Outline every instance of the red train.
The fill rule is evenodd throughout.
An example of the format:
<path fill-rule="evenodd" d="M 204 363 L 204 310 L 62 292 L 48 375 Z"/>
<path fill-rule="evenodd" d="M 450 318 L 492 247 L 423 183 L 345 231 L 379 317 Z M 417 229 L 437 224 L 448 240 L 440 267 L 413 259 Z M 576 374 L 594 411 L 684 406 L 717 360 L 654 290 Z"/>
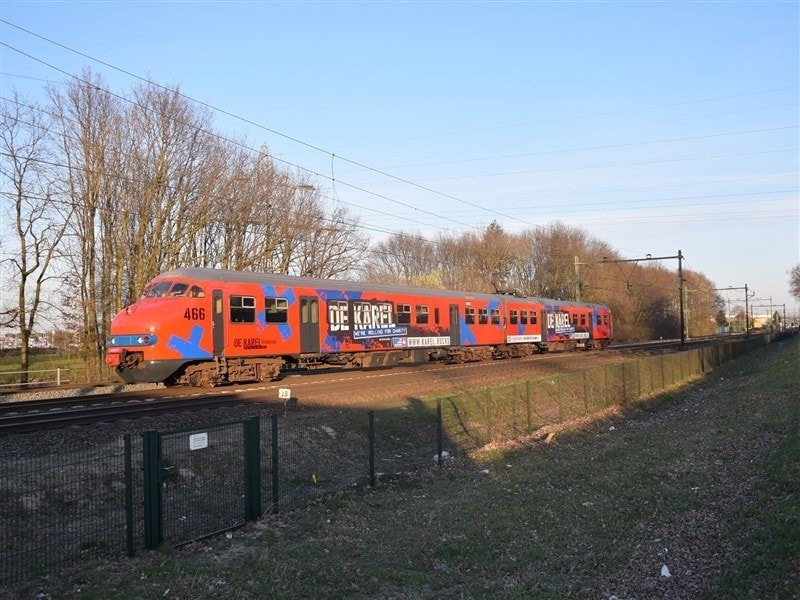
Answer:
<path fill-rule="evenodd" d="M 611 311 L 604 305 L 502 295 L 482 294 L 209 269 L 193 268 L 168 271 L 149 282 L 141 298 L 115 315 L 107 341 L 107 361 L 125 381 L 212 386 L 230 382 L 268 381 L 293 368 L 328 365 L 359 367 L 435 361 L 464 362 L 525 356 L 536 352 L 605 348 L 613 339 Z"/>

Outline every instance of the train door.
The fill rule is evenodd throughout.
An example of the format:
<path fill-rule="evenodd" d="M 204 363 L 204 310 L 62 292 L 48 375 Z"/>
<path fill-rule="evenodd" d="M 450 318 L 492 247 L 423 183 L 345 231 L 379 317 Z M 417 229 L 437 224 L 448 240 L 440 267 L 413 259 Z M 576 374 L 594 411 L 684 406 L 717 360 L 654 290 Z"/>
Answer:
<path fill-rule="evenodd" d="M 212 326 L 213 356 L 220 356 L 224 354 L 224 311 L 223 294 L 222 290 L 216 289 L 212 291 Z"/>
<path fill-rule="evenodd" d="M 450 324 L 449 328 L 450 332 L 450 346 L 461 346 L 460 329 L 459 309 L 458 305 L 450 305 L 449 308 Z"/>
<path fill-rule="evenodd" d="M 301 353 L 319 353 L 320 349 L 319 322 L 319 298 L 310 296 L 300 296 L 300 349 Z"/>

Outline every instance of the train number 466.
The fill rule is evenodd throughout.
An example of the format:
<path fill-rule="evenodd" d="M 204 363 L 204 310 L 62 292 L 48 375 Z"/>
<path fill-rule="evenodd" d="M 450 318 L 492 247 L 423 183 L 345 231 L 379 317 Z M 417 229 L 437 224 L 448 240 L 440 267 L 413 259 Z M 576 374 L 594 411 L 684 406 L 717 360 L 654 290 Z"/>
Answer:
<path fill-rule="evenodd" d="M 184 318 L 188 320 L 205 320 L 205 308 L 187 308 L 184 314 Z"/>

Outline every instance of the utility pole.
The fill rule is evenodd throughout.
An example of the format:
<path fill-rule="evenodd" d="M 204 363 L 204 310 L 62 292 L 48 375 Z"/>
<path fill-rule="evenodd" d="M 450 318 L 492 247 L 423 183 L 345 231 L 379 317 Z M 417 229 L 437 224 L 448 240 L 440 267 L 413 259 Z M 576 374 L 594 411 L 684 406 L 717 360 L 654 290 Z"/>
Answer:
<path fill-rule="evenodd" d="M 749 337 L 750 333 L 747 308 L 749 299 L 748 287 L 746 283 L 744 287 L 745 293 L 745 327 L 746 337 Z M 755 292 L 752 293 L 755 295 Z"/>
<path fill-rule="evenodd" d="M 749 337 L 749 313 L 748 304 L 750 296 L 747 283 L 742 287 L 734 287 L 730 286 L 726 288 L 716 288 L 711 291 L 739 290 L 744 290 L 745 294 L 745 331 L 746 337 Z M 755 292 L 752 293 L 755 295 Z"/>
<path fill-rule="evenodd" d="M 690 336 L 689 328 L 690 320 L 689 316 L 690 312 L 689 305 L 689 293 L 693 292 L 697 292 L 699 290 L 684 287 L 684 308 L 686 323 L 686 338 L 688 339 Z"/>
<path fill-rule="evenodd" d="M 579 261 L 579 257 L 575 255 L 574 259 L 575 281 L 575 301 L 580 303 L 580 294 L 581 290 L 580 277 L 580 265 L 585 264 L 580 262 Z"/>
<path fill-rule="evenodd" d="M 681 346 L 685 345 L 686 337 L 684 307 L 684 281 L 682 267 L 682 262 L 683 258 L 682 251 L 678 249 L 678 254 L 675 256 L 652 257 L 649 253 L 645 258 L 631 259 L 609 260 L 605 258 L 599 263 L 619 263 L 652 261 L 672 259 L 678 259 L 679 291 L 680 332 L 681 341 L 680 342 Z"/>
<path fill-rule="evenodd" d="M 685 344 L 687 334 L 686 330 L 684 298 L 684 291 L 685 287 L 682 269 L 682 262 L 683 258 L 681 250 L 679 248 L 677 257 L 678 259 L 678 269 L 680 293 L 680 317 L 681 339 L 681 347 Z"/>

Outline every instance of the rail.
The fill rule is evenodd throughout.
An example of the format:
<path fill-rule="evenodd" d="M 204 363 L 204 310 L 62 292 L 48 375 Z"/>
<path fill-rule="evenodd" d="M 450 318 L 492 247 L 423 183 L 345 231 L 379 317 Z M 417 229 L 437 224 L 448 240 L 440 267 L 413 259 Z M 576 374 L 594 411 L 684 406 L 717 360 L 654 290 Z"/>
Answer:
<path fill-rule="evenodd" d="M 0 372 L 0 379 L 6 376 L 39 373 L 56 373 L 55 380 L 38 380 L 21 383 L 22 382 L 8 383 L 0 383 L 0 388 L 7 387 L 34 386 L 39 386 L 51 384 L 59 386 L 70 382 L 66 379 L 62 379 L 62 373 L 72 369 L 66 368 L 57 368 L 55 369 L 32 370 L 26 371 L 8 371 Z"/>

